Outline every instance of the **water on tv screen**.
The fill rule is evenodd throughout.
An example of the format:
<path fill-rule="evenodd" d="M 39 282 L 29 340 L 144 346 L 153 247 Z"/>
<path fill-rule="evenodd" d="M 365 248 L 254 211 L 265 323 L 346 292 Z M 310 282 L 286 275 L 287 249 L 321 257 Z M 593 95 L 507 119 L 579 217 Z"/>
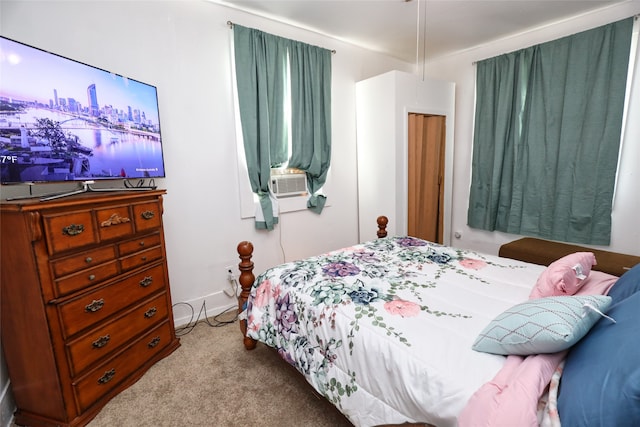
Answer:
<path fill-rule="evenodd" d="M 135 179 L 165 177 L 156 87 L 36 48 L 0 36 L 0 170 L 2 183 L 85 181 L 105 179 Z"/>

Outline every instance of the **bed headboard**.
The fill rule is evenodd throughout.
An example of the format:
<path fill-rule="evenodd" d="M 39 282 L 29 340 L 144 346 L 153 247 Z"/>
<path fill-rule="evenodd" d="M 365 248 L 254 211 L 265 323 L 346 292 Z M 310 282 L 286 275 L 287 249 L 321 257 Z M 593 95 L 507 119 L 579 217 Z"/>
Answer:
<path fill-rule="evenodd" d="M 502 245 L 499 250 L 499 256 L 523 261 L 541 265 L 548 265 L 554 261 L 566 255 L 576 252 L 590 252 L 594 253 L 597 263 L 591 269 L 600 271 L 617 276 L 620 276 L 635 265 L 640 263 L 640 256 L 631 255 L 601 250 L 565 243 L 550 241 L 536 238 L 526 237 Z"/>

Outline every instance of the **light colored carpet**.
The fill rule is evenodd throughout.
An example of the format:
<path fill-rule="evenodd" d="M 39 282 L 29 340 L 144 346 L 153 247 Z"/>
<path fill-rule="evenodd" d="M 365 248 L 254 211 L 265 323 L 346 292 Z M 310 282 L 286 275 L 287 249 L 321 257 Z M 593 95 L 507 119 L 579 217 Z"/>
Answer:
<path fill-rule="evenodd" d="M 88 427 L 199 426 L 226 427 L 238 426 L 285 427 L 289 426 L 322 427 L 342 427 L 353 426 L 337 410 L 324 399 L 315 394 L 311 386 L 272 350 L 260 344 L 254 351 L 246 351 L 243 346 L 238 321 L 219 327 L 212 327 L 205 323 L 199 323 L 188 333 L 181 336 L 181 346 L 172 354 L 155 365 L 136 383 L 110 401 L 90 423 Z"/>

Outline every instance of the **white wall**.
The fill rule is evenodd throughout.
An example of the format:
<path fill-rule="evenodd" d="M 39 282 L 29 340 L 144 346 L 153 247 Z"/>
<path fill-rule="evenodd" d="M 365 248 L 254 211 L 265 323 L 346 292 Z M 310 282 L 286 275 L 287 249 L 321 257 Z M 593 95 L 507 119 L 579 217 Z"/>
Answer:
<path fill-rule="evenodd" d="M 14 1 L 0 0 L 0 34 L 7 37 L 157 86 L 167 178 L 156 182 L 169 192 L 164 200 L 164 219 L 171 290 L 173 303 L 187 302 L 193 305 L 196 315 L 205 301 L 209 316 L 237 303 L 221 291 L 228 288 L 224 266 L 238 264 L 236 245 L 243 240 L 253 241 L 255 248 L 254 263 L 258 272 L 283 261 L 283 250 L 287 259 L 300 258 L 355 244 L 358 240 L 355 99 L 355 82 L 395 69 L 410 71 L 413 66 L 333 39 L 204 1 Z M 334 189 L 328 195 L 330 206 L 320 215 L 304 211 L 283 214 L 275 232 L 255 231 L 253 219 L 241 219 L 239 195 L 229 49 L 232 32 L 227 25 L 228 20 L 278 35 L 336 50 L 333 60 L 333 140 L 331 177 Z M 189 320 L 190 310 L 182 304 L 173 309 L 178 325 Z M 2 197 L 27 192 L 24 188 L 2 186 Z M 6 374 L 0 369 L 0 386 L 7 386 Z"/>
<path fill-rule="evenodd" d="M 500 245 L 520 237 L 506 233 L 481 231 L 467 226 L 467 214 L 471 168 L 474 109 L 475 68 L 473 62 L 572 34 L 622 19 L 640 13 L 640 1 L 631 1 L 530 31 L 435 60 L 427 64 L 427 77 L 456 81 L 456 108 L 453 203 L 452 216 L 452 233 L 460 231 L 462 236 L 459 240 L 451 236 L 451 245 L 496 254 Z M 640 255 L 640 228 L 638 222 L 638 213 L 640 209 L 640 192 L 638 188 L 640 177 L 637 166 L 640 161 L 640 114 L 640 54 L 638 54 L 635 73 L 635 84 L 631 89 L 627 125 L 623 141 L 615 199 L 613 204 L 611 245 L 603 249 Z"/>
<path fill-rule="evenodd" d="M 406 235 L 408 228 L 408 113 L 415 113 L 446 116 L 444 188 L 444 243 L 449 245 L 453 172 L 454 121 L 455 84 L 447 81 L 422 79 L 414 74 L 396 71 L 386 73 L 356 83 L 359 196 L 359 214 L 360 242 L 376 239 L 376 230 L 366 225 L 374 222 L 379 215 L 387 215 L 389 222 L 387 228 L 389 235 Z"/>

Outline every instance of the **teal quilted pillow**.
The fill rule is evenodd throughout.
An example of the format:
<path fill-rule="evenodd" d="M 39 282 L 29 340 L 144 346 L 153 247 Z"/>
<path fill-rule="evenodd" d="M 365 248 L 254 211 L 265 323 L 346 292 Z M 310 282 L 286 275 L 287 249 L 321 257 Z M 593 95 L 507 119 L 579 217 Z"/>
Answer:
<path fill-rule="evenodd" d="M 600 295 L 583 295 L 581 296 L 558 296 L 534 299 L 515 305 L 498 316 L 487 325 L 474 342 L 473 349 L 482 352 L 504 355 L 525 355 L 545 353 L 554 353 L 567 349 L 580 340 L 606 311 L 611 303 L 611 297 Z"/>

